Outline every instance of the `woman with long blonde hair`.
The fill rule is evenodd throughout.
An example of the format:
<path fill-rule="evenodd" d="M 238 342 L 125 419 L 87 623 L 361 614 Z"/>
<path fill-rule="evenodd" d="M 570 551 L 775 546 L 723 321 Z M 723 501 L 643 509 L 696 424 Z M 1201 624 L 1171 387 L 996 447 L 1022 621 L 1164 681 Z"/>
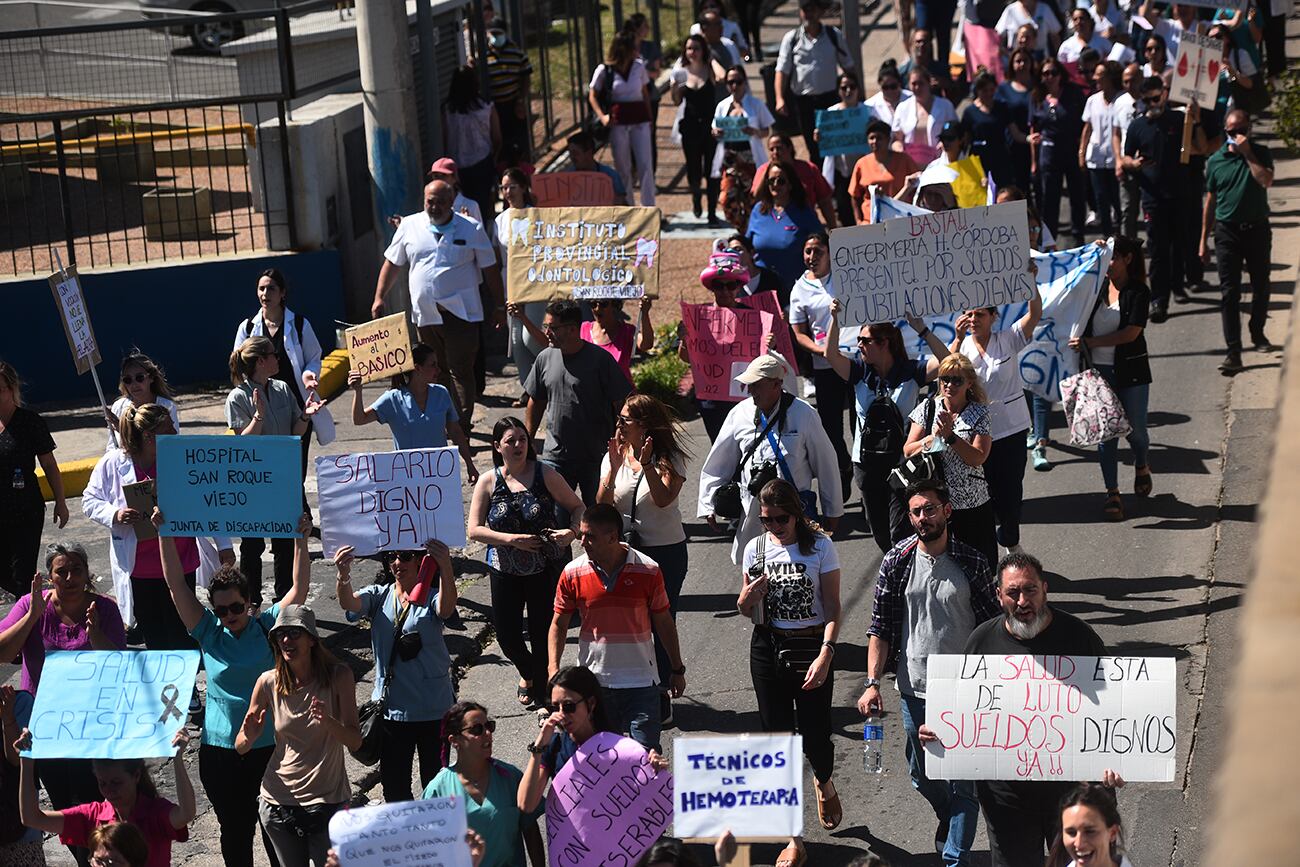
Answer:
<path fill-rule="evenodd" d="M 953 535 L 980 551 L 992 567 L 998 560 L 993 507 L 983 469 L 992 447 L 988 400 L 977 372 L 969 359 L 954 352 L 943 359 L 938 368 L 939 394 L 919 403 L 908 417 L 912 424 L 904 449 L 904 457 L 911 458 L 923 452 L 939 453 L 941 473 L 950 493 L 953 510 L 948 526 Z"/>

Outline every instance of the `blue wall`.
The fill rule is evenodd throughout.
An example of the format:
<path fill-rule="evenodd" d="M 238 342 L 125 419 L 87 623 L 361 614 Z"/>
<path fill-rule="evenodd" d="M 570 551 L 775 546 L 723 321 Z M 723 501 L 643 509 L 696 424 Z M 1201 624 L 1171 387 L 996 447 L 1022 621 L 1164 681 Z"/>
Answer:
<path fill-rule="evenodd" d="M 121 357 L 134 345 L 162 365 L 171 384 L 181 387 L 198 382 L 228 382 L 228 361 L 238 325 L 257 313 L 256 283 L 261 270 L 275 266 L 283 273 L 289 288 L 288 306 L 310 321 L 326 353 L 335 347 L 335 320 L 345 318 L 338 251 L 326 250 L 295 254 L 273 255 L 80 275 L 81 282 L 103 360 L 97 371 L 110 404 L 118 392 Z M 24 400 L 31 403 L 58 401 L 95 402 L 94 387 L 89 373 L 78 377 L 47 280 L 43 279 L 0 284 L 0 307 L 4 317 L 0 356 L 15 366 L 24 382 Z"/>

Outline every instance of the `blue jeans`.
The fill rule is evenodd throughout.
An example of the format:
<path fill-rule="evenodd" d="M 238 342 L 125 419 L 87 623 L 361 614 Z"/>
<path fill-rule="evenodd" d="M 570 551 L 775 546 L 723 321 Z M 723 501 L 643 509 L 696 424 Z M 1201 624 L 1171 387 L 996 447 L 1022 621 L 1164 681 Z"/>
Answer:
<path fill-rule="evenodd" d="M 1038 441 L 1042 441 L 1050 439 L 1052 403 L 1039 395 L 1026 391 L 1031 400 L 1034 438 Z"/>
<path fill-rule="evenodd" d="M 1126 437 L 1133 451 L 1135 467 L 1145 467 L 1148 463 L 1149 438 L 1147 423 L 1149 384 L 1138 385 L 1121 388 L 1114 388 L 1114 365 L 1093 364 L 1095 368 L 1114 389 L 1124 409 L 1133 430 Z M 1098 450 L 1104 483 L 1107 490 L 1118 490 L 1118 439 L 1112 439 L 1098 445 Z"/>
<path fill-rule="evenodd" d="M 661 716 L 659 686 L 650 685 L 645 687 L 622 688 L 606 688 L 602 690 L 610 723 L 615 731 L 628 735 L 648 750 L 660 750 Z"/>
<path fill-rule="evenodd" d="M 918 738 L 918 728 L 925 720 L 925 699 L 901 694 L 901 708 L 906 737 L 906 752 L 912 784 L 930 803 L 940 821 L 948 821 L 947 841 L 942 852 L 944 865 L 968 865 L 977 827 L 979 810 L 974 781 L 949 781 L 928 779 L 924 770 L 924 751 Z"/>
<path fill-rule="evenodd" d="M 677 617 L 678 603 L 688 566 L 688 551 L 687 540 L 664 546 L 644 546 L 637 549 L 655 561 L 663 573 L 666 593 L 668 597 L 671 615 L 675 623 Z M 656 657 L 660 688 L 665 690 L 671 679 L 672 667 L 657 630 L 654 634 Z"/>

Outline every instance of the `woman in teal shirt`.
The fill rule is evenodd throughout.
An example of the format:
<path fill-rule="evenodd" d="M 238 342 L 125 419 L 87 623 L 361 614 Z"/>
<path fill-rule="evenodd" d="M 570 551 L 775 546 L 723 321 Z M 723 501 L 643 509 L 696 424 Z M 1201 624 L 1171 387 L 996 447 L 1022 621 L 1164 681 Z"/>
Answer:
<path fill-rule="evenodd" d="M 207 589 L 212 608 L 204 608 L 187 581 L 173 537 L 160 537 L 163 575 L 180 619 L 201 649 L 208 678 L 202 738 L 199 753 L 199 776 L 218 819 L 223 863 L 237 867 L 253 867 L 252 833 L 258 823 L 257 810 L 261 781 L 274 749 L 274 730 L 268 725 L 251 750 L 241 756 L 235 749 L 235 737 L 247 714 L 253 689 L 259 676 L 273 667 L 274 661 L 268 636 L 282 605 L 305 603 L 311 574 L 307 540 L 313 522 L 309 513 L 300 517 L 295 540 L 292 587 L 279 602 L 257 612 L 252 610 L 249 581 L 235 565 L 225 565 L 214 574 Z M 155 527 L 162 527 L 163 515 L 155 507 L 152 518 Z M 272 864 L 278 863 L 264 835 L 263 842 Z"/>
<path fill-rule="evenodd" d="M 461 797 L 466 807 L 468 827 L 482 835 L 486 843 L 483 867 L 525 867 L 525 850 L 533 867 L 546 867 L 541 835 L 535 819 L 544 811 L 544 802 L 529 814 L 521 813 L 517 805 L 517 793 L 522 776 L 521 769 L 492 757 L 495 720 L 489 718 L 486 707 L 473 702 L 461 701 L 452 706 L 443 717 L 442 730 L 456 751 L 456 763 L 440 771 L 423 792 L 422 799 L 451 796 Z"/>
<path fill-rule="evenodd" d="M 432 348 L 418 342 L 412 349 L 413 371 L 392 377 L 392 388 L 384 392 L 368 409 L 364 408 L 362 374 L 355 367 L 349 372 L 348 383 L 353 389 L 352 413 L 354 425 L 361 426 L 378 421 L 390 427 L 395 450 L 402 450 L 446 447 L 449 439 L 456 444 L 465 466 L 468 482 L 474 485 L 479 475 L 473 463 L 467 434 L 459 423 L 459 416 L 448 389 L 437 383 L 441 372 Z"/>

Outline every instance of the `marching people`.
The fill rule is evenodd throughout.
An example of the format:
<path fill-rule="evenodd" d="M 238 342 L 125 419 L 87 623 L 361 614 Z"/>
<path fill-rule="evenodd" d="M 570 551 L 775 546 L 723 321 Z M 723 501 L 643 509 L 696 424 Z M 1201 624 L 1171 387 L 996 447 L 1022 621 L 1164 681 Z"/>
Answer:
<path fill-rule="evenodd" d="M 967 865 L 975 835 L 979 808 L 972 782 L 935 780 L 927 777 L 919 732 L 926 718 L 927 657 L 931 654 L 958 653 L 979 624 L 998 614 L 999 608 L 989 560 L 954 531 L 949 490 L 941 481 L 922 480 L 910 485 L 903 496 L 914 535 L 893 546 L 882 560 L 876 584 L 868 644 L 867 679 L 857 707 L 864 716 L 879 716 L 884 706 L 880 683 L 886 672 L 895 671 L 906 738 L 905 751 L 913 787 L 930 803 L 939 821 L 934 841 L 946 865 Z"/>
<path fill-rule="evenodd" d="M 171 417 L 174 429 L 179 433 L 180 427 L 178 411 L 174 399 L 175 395 L 162 370 L 152 359 L 137 350 L 131 350 L 122 358 L 119 388 L 120 395 L 106 414 L 109 423 L 115 431 L 120 425 L 121 414 L 129 407 L 137 407 L 152 403 L 165 408 Z M 114 440 L 110 437 L 108 448 L 116 446 Z"/>
<path fill-rule="evenodd" d="M 1118 233 L 1130 238 L 1136 238 L 1141 194 L 1135 175 L 1125 170 L 1123 157 L 1126 152 L 1127 134 L 1134 117 L 1145 109 L 1140 90 L 1142 81 L 1141 66 L 1134 62 L 1124 67 L 1122 73 L 1122 90 L 1115 98 L 1112 106 L 1113 118 L 1111 150 L 1115 161 L 1115 173 L 1118 183 L 1120 218 Z"/>
<path fill-rule="evenodd" d="M 838 28 L 821 22 L 829 7 L 827 0 L 799 0 L 800 26 L 788 31 L 781 40 L 776 68 L 774 103 L 776 114 L 787 115 L 793 110 L 812 163 L 820 163 L 820 151 L 814 136 L 816 110 L 827 108 L 836 102 L 838 96 L 836 88 L 837 75 L 840 70 L 849 71 L 854 68 L 853 55 L 847 50 L 845 37 Z M 786 96 L 787 91 L 794 95 L 794 106 L 789 105 Z"/>
<path fill-rule="evenodd" d="M 594 72 L 588 88 L 588 102 L 601 125 L 609 129 L 609 140 L 616 166 L 631 204 L 634 180 L 633 167 L 634 158 L 639 177 L 642 207 L 654 207 L 656 193 L 653 162 L 651 154 L 651 83 L 643 61 L 638 57 L 635 37 L 621 32 L 611 41 L 603 63 Z"/>
<path fill-rule="evenodd" d="M 480 76 L 473 67 L 463 66 L 452 73 L 447 99 L 443 106 L 443 131 L 447 161 L 459 169 L 457 175 L 466 197 L 478 206 L 480 215 L 490 216 L 492 208 L 492 182 L 495 166 L 495 158 L 502 146 L 502 129 L 496 105 L 482 97 L 479 86 Z"/>
<path fill-rule="evenodd" d="M 1038 86 L 1037 62 L 1032 51 L 1026 48 L 1016 48 L 1010 53 L 1008 77 L 997 86 L 994 98 L 1007 124 L 1008 156 L 1014 184 L 1022 190 L 1033 190 L 1031 175 L 1032 151 L 1028 136 L 1032 131 L 1029 120 L 1030 99 Z"/>
<path fill-rule="evenodd" d="M 555 615 L 549 634 L 549 672 L 552 679 L 560 669 L 568 630 L 575 612 L 581 617 L 578 653 L 579 662 L 600 680 L 605 710 L 613 731 L 628 735 L 648 750 L 659 751 L 663 714 L 652 631 L 660 637 L 669 661 L 669 679 L 666 685 L 670 698 L 681 697 L 686 687 L 686 667 L 681 658 L 676 625 L 670 611 L 663 573 L 657 563 L 623 541 L 624 525 L 618 509 L 607 503 L 597 503 L 582 513 L 578 540 L 585 553 L 566 566 L 559 579 L 555 599 Z"/>
<path fill-rule="evenodd" d="M 0 525 L 0 586 L 17 600 L 23 596 L 37 564 L 45 515 L 45 503 L 35 475 L 35 466 L 39 463 L 50 485 L 54 502 L 54 521 L 62 529 L 69 518 L 61 472 L 53 454 L 56 445 L 43 418 L 22 405 L 21 382 L 14 366 L 0 360 L 0 505 L 7 517 Z"/>
<path fill-rule="evenodd" d="M 878 92 L 866 99 L 866 103 L 872 110 L 875 119 L 891 125 L 895 113 L 902 102 L 911 98 L 913 94 L 906 88 L 896 60 L 886 59 L 880 66 L 877 76 Z"/>
<path fill-rule="evenodd" d="M 716 533 L 720 530 L 719 520 L 737 522 L 731 551 L 733 563 L 739 564 L 747 544 L 761 532 L 756 495 L 768 481 L 781 477 L 795 485 L 806 512 L 820 511 L 819 524 L 827 534 L 833 534 L 844 511 L 837 455 L 812 406 L 782 388 L 789 371 L 788 363 L 772 353 L 756 357 L 735 380 L 745 386 L 750 396 L 732 407 L 701 468 L 697 512 Z M 811 491 L 814 478 L 817 483 L 817 493 Z"/>
<path fill-rule="evenodd" d="M 256 800 L 261 780 L 274 749 L 273 731 L 266 729 L 245 754 L 235 750 L 235 737 L 245 717 L 257 678 L 274 667 L 274 659 L 268 637 L 281 608 L 306 602 L 310 580 L 310 558 L 307 545 L 311 526 L 311 515 L 301 515 L 294 544 L 293 583 L 288 593 L 274 604 L 253 612 L 249 581 L 234 565 L 225 565 L 212 576 L 207 588 L 211 609 L 203 606 L 185 575 L 179 548 L 187 539 L 160 537 L 163 575 L 179 618 L 202 652 L 207 681 L 202 738 L 198 754 L 199 776 L 220 825 L 220 847 L 224 864 L 250 867 L 254 863 L 252 836 L 258 825 Z M 164 525 L 164 514 L 155 507 L 150 519 L 156 529 Z M 269 839 L 263 834 L 263 843 L 273 866 L 278 863 Z"/>
<path fill-rule="evenodd" d="M 544 703 L 548 661 L 547 637 L 553 616 L 556 583 L 572 542 L 576 539 L 584 504 L 556 470 L 539 460 L 524 422 L 510 415 L 498 421 L 492 432 L 493 472 L 482 476 L 475 487 L 468 514 L 468 539 L 487 545 L 486 559 L 490 581 L 491 615 L 499 645 L 519 675 L 516 700 L 525 707 Z M 560 527 L 556 521 L 557 507 L 570 515 L 571 527 Z M 528 643 L 523 640 L 526 608 Z"/>
<path fill-rule="evenodd" d="M 1134 492 L 1139 497 L 1148 497 L 1154 487 L 1148 457 L 1150 441 L 1147 426 L 1147 412 L 1152 376 L 1144 333 L 1150 296 L 1140 242 L 1118 236 L 1108 271 L 1106 287 L 1099 294 L 1083 334 L 1069 339 L 1069 347 L 1081 353 L 1115 391 L 1131 427 L 1127 439 L 1132 449 L 1135 469 Z M 1118 484 L 1118 441 L 1111 439 L 1098 445 L 1098 452 L 1106 494 L 1103 514 L 1110 522 L 1123 520 L 1124 510 Z"/>
<path fill-rule="evenodd" d="M 274 731 L 275 748 L 262 778 L 258 804 L 258 819 L 281 865 L 324 865 L 329 845 L 328 824 L 331 815 L 346 806 L 352 793 L 344 764 L 344 750 L 357 750 L 363 742 L 357 714 L 355 679 L 349 667 L 340 663 L 321 645 L 314 612 L 304 605 L 282 606 L 269 635 L 275 668 L 260 675 L 255 684 L 249 709 L 236 736 L 235 749 L 243 755 L 256 747 L 268 722 Z"/>
<path fill-rule="evenodd" d="M 313 390 L 304 405 L 298 405 L 290 387 L 275 377 L 280 370 L 279 356 L 272 341 L 264 336 L 248 337 L 230 356 L 230 370 L 233 387 L 226 399 L 225 409 L 227 425 L 237 435 L 289 435 L 302 437 L 310 430 L 312 419 L 324 409 L 324 404 Z M 262 555 L 267 544 L 262 538 L 242 537 L 240 543 L 240 570 L 249 581 L 255 606 L 262 601 Z M 292 582 L 293 540 L 286 538 L 271 539 L 271 547 L 274 563 L 274 590 L 277 597 L 286 594 Z M 128 515 L 130 521 L 138 518 Z"/>
<path fill-rule="evenodd" d="M 396 580 L 387 584 L 376 583 L 355 592 L 350 581 L 354 548 L 346 544 L 335 553 L 337 599 L 349 622 L 368 621 L 375 668 L 372 701 L 382 702 L 383 712 L 379 772 L 385 803 L 412 800 L 411 781 L 412 763 L 418 753 L 420 784 L 426 787 L 444 763 L 443 748 L 446 733 L 441 730 L 441 719 L 455 701 L 450 658 L 443 635 L 443 622 L 455 615 L 458 592 L 449 550 L 441 541 L 430 539 L 421 550 L 384 551 L 380 556 Z"/>
<path fill-rule="evenodd" d="M 718 103 L 717 92 L 719 84 L 725 80 L 727 71 L 712 55 L 708 45 L 702 36 L 692 34 L 684 41 L 681 57 L 671 72 L 670 95 L 678 110 L 674 124 L 674 141 L 680 141 L 686 161 L 687 182 L 691 192 L 693 213 L 698 218 L 707 212 L 708 227 L 722 227 L 716 212 L 720 190 L 720 179 L 711 176 L 717 142 L 713 138 L 712 120 Z"/>
<path fill-rule="evenodd" d="M 831 715 L 834 659 L 841 615 L 839 558 L 829 535 L 805 514 L 797 489 L 786 480 L 776 479 L 764 485 L 758 496 L 762 532 L 746 545 L 742 561 L 742 585 L 736 604 L 741 614 L 752 618 L 755 624 L 750 644 L 750 669 L 763 732 L 797 732 L 802 736 L 804 752 L 813 770 L 819 824 L 828 831 L 837 828 L 843 817 L 842 803 L 831 779 L 835 767 Z M 801 839 L 793 838 L 776 862 L 797 866 L 805 860 Z"/>
<path fill-rule="evenodd" d="M 441 374 L 434 349 L 418 342 L 410 351 L 414 370 L 392 376 L 392 388 L 388 389 L 368 408 L 364 408 L 362 375 L 355 367 L 349 371 L 348 384 L 353 389 L 352 412 L 353 424 L 359 427 L 378 421 L 391 429 L 394 450 L 442 448 L 447 446 L 449 440 L 456 444 L 470 484 L 478 480 L 478 471 L 474 463 L 468 437 L 458 421 L 459 417 L 448 390 L 438 382 Z"/>
<path fill-rule="evenodd" d="M 749 216 L 746 235 L 754 249 L 755 260 L 760 266 L 772 268 L 786 284 L 793 284 L 803 271 L 802 248 L 808 236 L 824 228 L 811 207 L 794 165 L 790 163 L 769 163 L 762 175 L 763 182 L 756 192 L 756 201 Z M 818 178 L 824 186 L 825 180 L 818 174 Z"/>
<path fill-rule="evenodd" d="M 676 621 L 679 599 L 688 569 L 688 548 L 678 500 L 686 478 L 688 454 L 681 444 L 686 434 L 668 406 L 648 394 L 633 394 L 628 397 L 618 415 L 617 429 L 602 460 L 598 502 L 614 505 L 622 515 L 629 545 L 658 564 L 663 575 L 670 616 Z M 655 632 L 655 653 L 659 684 L 666 685 L 671 681 L 672 667 L 662 640 Z M 671 701 L 665 688 L 660 695 L 661 715 L 665 726 L 672 720 Z"/>
<path fill-rule="evenodd" d="M 1097 89 L 1085 102 L 1079 152 L 1080 166 L 1086 169 L 1090 186 L 1096 199 L 1096 209 L 1103 238 L 1111 237 L 1120 218 L 1119 183 L 1115 171 L 1117 157 L 1113 148 L 1115 117 L 1117 100 L 1122 91 L 1123 70 L 1118 62 L 1109 61 L 1097 65 L 1092 77 Z"/>
<path fill-rule="evenodd" d="M 720 181 L 720 199 L 726 220 L 741 233 L 746 233 L 752 204 L 751 187 L 757 166 L 769 162 L 766 139 L 775 121 L 766 104 L 751 92 L 744 67 L 738 64 L 727 70 L 724 81 L 729 95 L 720 100 L 715 108 L 712 132 L 715 139 L 722 140 L 725 132 L 717 124 L 718 118 L 745 117 L 742 132 L 749 138 L 736 142 L 723 141 L 715 151 L 711 177 Z"/>

